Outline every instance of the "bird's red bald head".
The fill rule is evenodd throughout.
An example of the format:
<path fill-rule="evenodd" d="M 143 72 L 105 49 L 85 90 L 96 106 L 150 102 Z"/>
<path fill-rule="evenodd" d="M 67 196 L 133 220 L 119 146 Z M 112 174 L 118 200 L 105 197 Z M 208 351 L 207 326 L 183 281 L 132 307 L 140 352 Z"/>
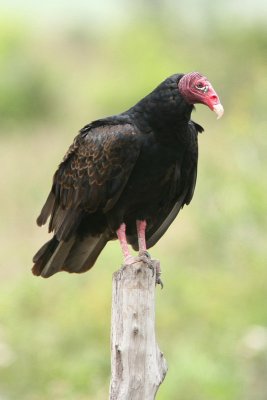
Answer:
<path fill-rule="evenodd" d="M 206 77 L 197 72 L 193 72 L 184 75 L 178 83 L 178 88 L 181 94 L 184 98 L 189 104 L 193 104 L 200 103 L 206 105 L 213 111 L 218 115 L 218 120 L 223 114 L 224 110 L 221 104 L 218 96 L 211 84 Z"/>

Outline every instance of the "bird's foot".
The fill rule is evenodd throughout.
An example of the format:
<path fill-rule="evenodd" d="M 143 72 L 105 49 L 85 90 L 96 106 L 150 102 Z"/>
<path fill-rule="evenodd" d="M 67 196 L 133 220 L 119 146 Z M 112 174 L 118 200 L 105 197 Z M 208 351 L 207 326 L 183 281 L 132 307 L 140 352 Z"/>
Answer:
<path fill-rule="evenodd" d="M 137 258 L 138 260 L 143 262 L 147 264 L 149 269 L 153 270 L 152 271 L 152 277 L 153 277 L 155 272 L 153 262 L 152 262 L 150 254 L 149 255 L 148 251 L 144 250 L 145 251 L 139 251 L 139 254 Z"/>
<path fill-rule="evenodd" d="M 149 268 L 151 268 L 151 258 L 148 252 L 146 251 L 142 252 L 139 252 L 139 255 L 137 256 L 128 255 L 124 258 L 123 265 L 129 265 L 134 264 L 139 262 L 143 262 L 147 264 L 148 264 Z"/>
<path fill-rule="evenodd" d="M 139 253 L 138 260 L 142 261 L 148 265 L 148 269 L 149 267 L 152 271 L 152 276 L 153 278 L 155 273 L 156 274 L 155 281 L 155 283 L 160 285 L 162 290 L 163 288 L 163 283 L 160 277 L 161 276 L 161 272 L 160 263 L 158 260 L 152 260 L 150 254 L 146 251 L 142 251 L 140 252 Z"/>
<path fill-rule="evenodd" d="M 141 261 L 145 262 L 143 263 L 151 264 L 151 257 L 149 253 L 147 252 L 149 251 L 144 250 L 146 251 L 140 251 L 137 258 Z"/>
<path fill-rule="evenodd" d="M 137 262 L 137 258 L 131 255 L 129 255 L 125 257 L 123 262 L 123 266 L 127 266 L 133 264 Z"/>
<path fill-rule="evenodd" d="M 161 278 L 160 279 L 161 273 L 160 262 L 157 260 L 152 260 L 150 255 L 147 251 L 143 251 L 138 253 L 140 254 L 136 257 L 129 255 L 124 258 L 124 260 L 122 268 L 126 267 L 126 266 L 134 264 L 140 262 L 147 264 L 148 268 L 152 270 L 152 276 L 153 278 L 156 273 L 155 282 L 155 283 L 160 285 L 162 290 L 163 284 Z"/>

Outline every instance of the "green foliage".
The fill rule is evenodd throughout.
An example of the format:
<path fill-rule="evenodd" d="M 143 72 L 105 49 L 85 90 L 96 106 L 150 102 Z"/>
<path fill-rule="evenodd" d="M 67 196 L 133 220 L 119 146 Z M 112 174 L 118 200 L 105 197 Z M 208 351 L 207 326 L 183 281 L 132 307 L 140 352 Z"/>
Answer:
<path fill-rule="evenodd" d="M 120 112 L 133 104 L 171 73 L 198 70 L 207 75 L 218 92 L 225 107 L 225 117 L 218 122 L 209 110 L 199 105 L 193 118 L 205 127 L 205 133 L 199 137 L 200 147 L 199 177 L 194 199 L 189 208 L 185 208 L 160 242 L 150 253 L 162 261 L 164 291 L 157 290 L 157 338 L 169 364 L 169 371 L 158 395 L 158 400 L 230 400 L 265 400 L 267 395 L 267 311 L 266 306 L 267 280 L 266 257 L 267 196 L 265 187 L 267 165 L 266 124 L 265 112 L 267 87 L 266 68 L 266 27 L 237 23 L 226 26 L 226 20 L 213 17 L 213 25 L 189 27 L 180 16 L 168 24 L 164 14 L 151 17 L 145 16 L 116 30 L 101 33 L 85 26 L 55 29 L 44 33 L 13 19 L 1 23 L 0 34 L 1 72 L 0 77 L 0 111 L 2 123 L 0 157 L 4 167 L 1 180 L 0 361 L 0 398 L 7 400 L 89 399 L 100 400 L 107 398 L 109 379 L 109 345 L 111 286 L 111 273 L 120 266 L 121 258 L 117 243 L 110 243 L 91 272 L 80 276 L 71 276 L 62 273 L 48 280 L 34 278 L 30 272 L 31 256 L 48 237 L 44 229 L 35 228 L 35 219 L 48 191 L 53 172 L 78 129 L 91 120 L 109 114 Z"/>
<path fill-rule="evenodd" d="M 22 24 L 1 23 L 0 34 L 0 54 L 1 58 L 0 65 L 0 117 L 3 124 L 13 125 L 28 124 L 33 120 L 45 119 L 45 117 L 52 116 L 54 108 L 52 105 L 55 101 L 50 84 L 49 70 L 49 65 L 45 65 L 37 60 L 31 34 L 25 30 Z"/>

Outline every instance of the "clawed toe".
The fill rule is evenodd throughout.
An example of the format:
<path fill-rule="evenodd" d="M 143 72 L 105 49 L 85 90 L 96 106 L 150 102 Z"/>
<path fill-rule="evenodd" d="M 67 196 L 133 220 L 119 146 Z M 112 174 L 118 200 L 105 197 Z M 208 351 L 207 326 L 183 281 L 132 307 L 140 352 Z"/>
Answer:
<path fill-rule="evenodd" d="M 156 278 L 156 284 L 159 284 L 161 287 L 162 290 L 164 286 L 162 281 L 159 276 L 157 277 Z"/>
<path fill-rule="evenodd" d="M 156 284 L 158 284 L 162 287 L 160 288 L 163 289 L 163 283 L 160 277 L 161 276 L 161 272 L 160 263 L 158 260 L 155 260 L 155 264 L 156 276 Z"/>
<path fill-rule="evenodd" d="M 136 257 L 132 256 L 133 255 L 129 255 L 125 257 L 123 262 L 123 266 L 132 265 L 130 264 L 136 263 Z"/>

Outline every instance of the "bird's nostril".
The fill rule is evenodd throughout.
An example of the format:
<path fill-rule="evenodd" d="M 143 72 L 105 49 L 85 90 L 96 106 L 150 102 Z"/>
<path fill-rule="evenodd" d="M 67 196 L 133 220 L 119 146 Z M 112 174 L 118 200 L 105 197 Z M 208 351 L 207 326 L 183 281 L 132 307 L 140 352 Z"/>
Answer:
<path fill-rule="evenodd" d="M 213 94 L 213 95 L 210 96 L 210 99 L 213 101 L 218 101 L 218 96 L 217 96 Z"/>

